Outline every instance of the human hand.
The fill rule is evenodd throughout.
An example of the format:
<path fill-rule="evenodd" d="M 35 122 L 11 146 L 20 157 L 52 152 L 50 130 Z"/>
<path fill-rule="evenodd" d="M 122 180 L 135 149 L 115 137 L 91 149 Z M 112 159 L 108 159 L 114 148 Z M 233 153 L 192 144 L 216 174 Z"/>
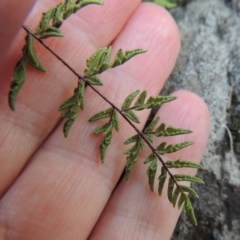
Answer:
<path fill-rule="evenodd" d="M 96 123 L 89 123 L 88 119 L 97 112 L 109 106 L 90 89 L 86 89 L 85 112 L 80 112 L 68 138 L 64 139 L 62 131 L 62 123 L 56 110 L 65 98 L 70 97 L 77 81 L 75 76 L 40 45 L 36 44 L 39 57 L 48 71 L 44 74 L 29 68 L 27 80 L 17 99 L 16 112 L 11 112 L 7 104 L 7 97 L 12 73 L 15 63 L 20 57 L 25 32 L 22 30 L 17 36 L 0 66 L 1 79 L 0 88 L 0 189 L 1 196 L 0 205 L 0 239 L 46 240 L 83 239 L 139 239 L 169 239 L 173 231 L 180 212 L 170 204 L 165 193 L 160 197 L 149 190 L 146 174 L 146 167 L 140 159 L 134 168 L 130 181 L 120 180 L 126 161 L 123 154 L 124 150 L 123 142 L 135 132 L 121 118 L 121 132 L 114 135 L 105 163 L 101 164 L 98 148 L 101 138 L 90 134 L 96 127 Z M 54 38 L 45 40 L 48 45 L 80 73 L 84 70 L 86 60 L 96 49 L 112 44 L 114 52 L 121 47 L 125 50 L 139 48 L 148 49 L 147 53 L 137 56 L 124 65 L 103 74 L 104 87 L 99 90 L 117 105 L 131 92 L 137 89 L 147 89 L 149 95 L 157 95 L 160 91 L 173 68 L 180 48 L 180 39 L 176 25 L 167 11 L 155 5 L 147 3 L 141 4 L 139 0 L 126 1 L 106 0 L 104 6 L 91 5 L 81 10 L 65 22 L 61 28 L 65 35 L 63 39 Z M 157 114 L 166 124 L 193 130 L 193 134 L 173 137 L 168 142 L 178 142 L 186 140 L 195 141 L 194 145 L 169 156 L 173 159 L 188 159 L 197 162 L 201 160 L 208 136 L 209 124 L 208 110 L 203 101 L 194 94 L 186 91 L 178 91 L 173 94 L 179 98 L 175 101 L 164 105 Z M 25 24 L 34 30 L 42 13 L 60 1 L 51 1 L 41 0 L 36 3 Z M 141 112 L 139 128 L 143 127 L 148 115 Z M 150 152 L 146 150 L 142 156 L 147 156 Z M 189 169 L 187 173 L 193 174 L 194 170 Z M 27 9 L 25 2 L 20 7 Z M 18 13 L 15 9 L 16 17 Z"/>

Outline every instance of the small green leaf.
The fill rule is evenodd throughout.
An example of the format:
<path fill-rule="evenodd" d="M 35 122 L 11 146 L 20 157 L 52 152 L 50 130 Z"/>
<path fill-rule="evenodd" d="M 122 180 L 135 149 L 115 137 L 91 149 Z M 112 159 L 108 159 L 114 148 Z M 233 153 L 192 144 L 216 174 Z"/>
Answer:
<path fill-rule="evenodd" d="M 56 8 L 55 8 L 53 13 L 52 22 L 53 26 L 57 27 L 58 28 L 60 27 L 63 22 L 62 13 L 64 5 L 63 1 L 62 3 L 58 4 Z"/>
<path fill-rule="evenodd" d="M 144 90 L 139 96 L 136 102 L 135 103 L 134 107 L 136 107 L 135 110 L 137 111 L 145 109 L 141 106 L 143 105 L 147 95 L 147 92 Z"/>
<path fill-rule="evenodd" d="M 77 101 L 76 96 L 73 96 L 69 98 L 64 101 L 60 106 L 58 110 L 58 111 L 62 111 L 72 106 L 77 104 Z"/>
<path fill-rule="evenodd" d="M 60 29 L 56 28 L 58 27 L 51 26 L 53 27 L 49 27 L 45 32 L 41 33 L 40 38 L 41 39 L 45 39 L 51 37 L 62 37 L 64 36 Z"/>
<path fill-rule="evenodd" d="M 26 56 L 28 64 L 29 64 L 33 67 L 43 72 L 46 72 L 46 70 L 41 63 L 37 57 L 35 52 L 34 43 L 34 38 L 33 36 L 28 34 L 26 37 L 26 44 L 27 42 L 26 46 L 27 50 L 26 48 Z"/>
<path fill-rule="evenodd" d="M 152 133 L 153 131 L 153 130 L 158 122 L 160 118 L 158 117 L 152 121 L 144 130 L 144 133 L 148 134 L 146 133 Z"/>
<path fill-rule="evenodd" d="M 177 135 L 186 134 L 192 133 L 192 131 L 184 129 L 176 128 L 175 128 L 171 126 L 170 126 L 166 129 L 165 130 L 165 125 L 164 123 L 162 124 L 157 128 L 155 132 L 155 136 L 159 137 L 162 136 L 173 136 Z"/>
<path fill-rule="evenodd" d="M 112 133 L 111 131 L 107 131 L 101 142 L 100 147 L 101 160 L 103 164 L 105 162 L 106 154 L 107 149 L 111 143 L 112 137 Z"/>
<path fill-rule="evenodd" d="M 187 186 L 181 185 L 179 185 L 179 186 L 183 192 L 188 192 L 188 193 L 193 195 L 194 197 L 199 198 L 199 197 L 196 191 L 192 188 Z"/>
<path fill-rule="evenodd" d="M 49 24 L 52 18 L 55 11 L 55 8 L 53 8 L 49 10 L 45 13 L 42 13 L 42 16 L 39 24 L 36 30 L 36 34 L 40 35 L 46 31 L 49 27 Z"/>
<path fill-rule="evenodd" d="M 17 96 L 24 83 L 26 79 L 26 68 L 27 60 L 25 56 L 23 56 L 23 58 L 17 63 L 15 67 L 13 76 L 8 97 L 10 109 L 14 111 L 15 109 L 15 104 Z M 23 49 L 23 52 L 25 52 L 25 46 Z"/>
<path fill-rule="evenodd" d="M 139 119 L 132 110 L 127 110 L 129 111 L 124 112 L 124 115 L 131 120 L 136 123 L 140 123 L 140 120 Z"/>
<path fill-rule="evenodd" d="M 104 71 L 110 67 L 109 65 L 110 57 L 112 49 L 111 47 L 106 47 L 98 50 L 89 58 L 87 60 L 87 68 L 85 71 L 85 76 L 98 74 Z"/>
<path fill-rule="evenodd" d="M 181 192 L 180 188 L 176 187 L 174 191 L 172 199 L 172 203 L 175 208 L 177 200 L 179 196 L 179 195 Z"/>
<path fill-rule="evenodd" d="M 111 67 L 113 68 L 123 64 L 124 63 L 129 60 L 133 57 L 138 54 L 145 53 L 146 51 L 147 50 L 139 49 L 127 51 L 124 54 L 122 50 L 123 49 L 119 49 L 119 50 L 116 55 L 115 58 L 115 59 Z"/>
<path fill-rule="evenodd" d="M 187 197 L 187 195 L 183 193 L 182 192 L 178 201 L 178 209 L 182 209 L 181 208 Z"/>
<path fill-rule="evenodd" d="M 159 107 L 163 104 L 167 102 L 168 102 L 172 101 L 176 99 L 176 97 L 170 96 L 158 96 L 156 97 L 150 97 L 147 101 L 143 106 L 144 108 L 149 109 L 155 107 Z"/>
<path fill-rule="evenodd" d="M 190 217 L 195 226 L 197 226 L 197 222 L 194 211 L 193 207 L 189 198 L 187 196 L 184 206 L 184 208 L 186 212 Z"/>
<path fill-rule="evenodd" d="M 118 133 L 120 129 L 119 119 L 119 116 L 117 115 L 119 115 L 117 111 L 115 109 L 112 116 L 113 127 L 115 128 Z"/>
<path fill-rule="evenodd" d="M 159 180 L 158 193 L 160 197 L 162 194 L 162 192 L 164 185 L 167 175 L 167 171 L 165 167 L 163 166 L 162 165 L 161 172 L 161 173 L 158 179 Z"/>
<path fill-rule="evenodd" d="M 175 0 L 176 1 L 164 0 L 154 0 L 155 3 L 164 7 L 169 8 L 173 8 L 177 6 L 177 1 Z"/>
<path fill-rule="evenodd" d="M 168 168 L 193 168 L 202 169 L 204 168 L 200 165 L 196 163 L 188 161 L 182 160 L 178 159 L 180 160 L 172 161 L 168 161 L 165 163 Z"/>
<path fill-rule="evenodd" d="M 199 183 L 203 184 L 204 182 L 203 180 L 197 177 L 189 175 L 179 174 L 175 174 L 174 177 L 176 181 L 187 181 Z"/>
<path fill-rule="evenodd" d="M 145 159 L 144 164 L 146 164 L 152 162 L 152 161 L 157 160 L 157 156 L 153 153 L 152 153 Z"/>
<path fill-rule="evenodd" d="M 149 142 L 153 143 L 154 140 L 153 135 L 154 134 L 145 134 L 145 136 Z"/>
<path fill-rule="evenodd" d="M 125 145 L 129 144 L 133 142 L 137 142 L 139 138 L 139 135 L 135 135 L 127 139 L 124 143 Z"/>
<path fill-rule="evenodd" d="M 173 197 L 174 183 L 175 183 L 173 179 L 173 178 L 170 177 L 169 179 L 168 188 L 168 198 L 171 203 L 173 202 Z"/>
<path fill-rule="evenodd" d="M 121 108 L 122 110 L 129 109 L 130 106 L 134 98 L 138 95 L 140 91 L 138 90 L 128 95 L 124 101 L 124 103 L 123 103 Z"/>
<path fill-rule="evenodd" d="M 112 116 L 113 112 L 113 109 L 111 108 L 107 108 L 109 109 L 106 109 L 96 114 L 89 119 L 90 122 L 93 122 L 104 118 L 108 118 Z"/>
<path fill-rule="evenodd" d="M 155 158 L 151 163 L 148 168 L 147 171 L 148 178 L 149 180 L 149 184 L 151 191 L 154 191 L 154 182 L 157 169 L 157 159 Z"/>
<path fill-rule="evenodd" d="M 193 144 L 193 143 L 194 142 L 187 141 L 177 144 L 171 144 L 166 147 L 164 151 L 166 152 L 164 153 L 172 153 L 180 150 Z"/>
<path fill-rule="evenodd" d="M 97 128 L 93 131 L 93 134 L 97 134 L 108 131 L 111 131 L 112 127 L 112 126 L 109 122 Z"/>
<path fill-rule="evenodd" d="M 65 0 L 64 5 L 62 10 L 63 12 L 63 18 L 64 20 L 70 16 L 74 11 L 75 9 L 75 0 Z"/>
<path fill-rule="evenodd" d="M 70 130 L 77 117 L 79 109 L 79 107 L 77 106 L 75 106 L 69 109 L 65 112 L 61 114 L 61 117 L 65 118 L 69 118 L 68 119 L 65 123 L 63 128 L 63 132 L 65 137 L 68 137 Z"/>
<path fill-rule="evenodd" d="M 133 155 L 129 155 L 127 158 L 127 163 L 125 169 L 125 173 L 126 181 L 129 181 L 133 168 L 134 164 L 137 162 L 138 158 L 138 154 L 131 154 Z"/>
<path fill-rule="evenodd" d="M 124 152 L 124 154 L 129 155 L 137 155 L 139 151 L 139 149 L 137 145 L 137 144 L 133 146 Z"/>
<path fill-rule="evenodd" d="M 91 85 L 93 85 L 102 86 L 103 84 L 101 80 L 97 75 L 92 75 L 94 76 L 87 77 L 87 82 Z"/>
<path fill-rule="evenodd" d="M 160 143 L 157 147 L 157 151 L 160 155 L 164 155 L 166 153 L 165 149 L 165 145 L 166 147 L 167 142 L 164 142 Z"/>

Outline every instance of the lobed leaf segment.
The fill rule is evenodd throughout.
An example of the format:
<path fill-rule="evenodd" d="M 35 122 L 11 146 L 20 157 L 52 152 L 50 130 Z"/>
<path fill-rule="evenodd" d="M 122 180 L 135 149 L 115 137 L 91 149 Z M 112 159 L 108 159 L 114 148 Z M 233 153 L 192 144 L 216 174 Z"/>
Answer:
<path fill-rule="evenodd" d="M 89 4 L 104 4 L 99 0 L 88 1 L 84 0 L 73 1 L 66 0 L 43 14 L 35 34 L 33 34 L 25 28 L 28 34 L 25 39 L 25 45 L 22 50 L 23 55 L 16 65 L 13 76 L 9 97 L 9 106 L 14 111 L 16 98 L 18 93 L 25 81 L 27 63 L 40 71 L 46 71 L 36 55 L 34 47 L 34 38 L 36 38 L 78 77 L 78 84 L 74 91 L 73 95 L 64 101 L 60 106 L 58 110 L 62 112 L 61 117 L 66 119 L 63 129 L 64 137 L 68 136 L 71 128 L 77 117 L 79 110 L 84 110 L 84 99 L 87 86 L 91 88 L 106 101 L 110 104 L 110 107 L 97 113 L 88 120 L 92 122 L 104 119 L 109 120 L 95 129 L 92 134 L 101 134 L 103 135 L 100 147 L 101 162 L 105 162 L 107 150 L 112 141 L 113 130 L 120 131 L 119 114 L 135 129 L 136 134 L 128 138 L 124 144 L 126 145 L 133 144 L 130 148 L 125 151 L 127 161 L 125 171 L 126 180 L 129 181 L 134 165 L 139 160 L 140 151 L 144 150 L 147 144 L 153 152 L 145 159 L 144 163 L 149 165 L 146 173 L 148 177 L 148 181 L 151 191 L 154 191 L 154 186 L 159 160 L 161 163 L 161 172 L 158 178 L 158 194 L 162 195 L 164 187 L 166 181 L 168 181 L 167 192 L 169 200 L 174 207 L 183 208 L 195 225 L 197 222 L 192 204 L 188 195 L 199 197 L 193 188 L 179 183 L 186 182 L 204 183 L 201 179 L 190 175 L 178 174 L 173 175 L 170 170 L 172 168 L 191 168 L 202 169 L 202 166 L 186 160 L 179 159 L 175 161 L 170 161 L 164 162 L 161 157 L 163 154 L 170 154 L 180 150 L 193 144 L 193 142 L 188 141 L 167 145 L 167 142 L 161 142 L 158 146 L 153 147 L 154 139 L 160 137 L 167 137 L 185 134 L 191 134 L 190 130 L 167 126 L 163 123 L 158 125 L 160 118 L 154 118 L 146 128 L 142 131 L 138 130 L 135 126 L 140 120 L 136 112 L 161 106 L 166 103 L 177 99 L 173 96 L 153 96 L 147 97 L 147 92 L 138 90 L 131 93 L 126 97 L 120 109 L 118 108 L 100 93 L 94 86 L 103 86 L 103 83 L 99 75 L 106 70 L 120 66 L 138 54 L 146 52 L 144 49 L 137 49 L 123 52 L 120 48 L 112 62 L 110 62 L 112 50 L 111 47 L 102 48 L 96 51 L 86 62 L 86 68 L 83 76 L 77 73 L 40 40 L 50 37 L 59 37 L 64 36 L 59 29 L 64 20 L 81 8 Z"/>

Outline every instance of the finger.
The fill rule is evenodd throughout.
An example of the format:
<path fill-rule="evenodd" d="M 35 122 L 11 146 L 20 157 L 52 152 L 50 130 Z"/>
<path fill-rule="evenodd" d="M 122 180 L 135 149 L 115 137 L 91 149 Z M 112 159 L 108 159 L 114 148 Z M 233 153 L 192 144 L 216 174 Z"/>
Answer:
<path fill-rule="evenodd" d="M 149 150 L 139 161 L 134 168 L 130 181 L 126 183 L 124 178 L 116 189 L 108 204 L 104 210 L 91 235 L 90 239 L 140 239 L 148 240 L 153 239 L 170 239 L 180 213 L 176 206 L 174 209 L 167 197 L 166 185 L 164 191 L 160 198 L 155 191 L 153 194 L 149 189 L 146 173 L 146 168 L 142 161 L 150 154 Z M 209 134 L 209 117 L 207 107 L 200 98 L 190 92 L 182 91 L 178 91 L 172 95 L 179 97 L 175 102 L 165 104 L 157 114 L 165 124 L 193 130 L 193 134 L 178 136 L 177 138 L 172 137 L 172 142 L 177 143 L 182 141 L 191 140 L 195 141 L 194 145 L 176 152 L 174 156 L 169 155 L 167 159 L 171 158 L 172 160 L 181 159 L 186 159 L 194 162 L 199 163 L 202 157 L 207 141 Z M 195 170 L 178 169 L 173 172 L 176 173 L 195 174 Z M 161 164 L 158 165 L 158 177 L 160 174 L 160 170 Z M 160 144 L 159 138 L 156 145 Z M 164 140 L 169 142 L 168 138 Z"/>
<path fill-rule="evenodd" d="M 100 136 L 94 136 L 90 134 L 97 124 L 87 124 L 88 120 L 92 115 L 108 106 L 89 89 L 86 94 L 85 107 L 85 112 L 80 114 L 71 131 L 68 139 L 63 139 L 61 126 L 56 130 L 35 155 L 31 162 L 9 191 L 3 198 L 0 208 L 0 213 L 2 217 L 1 226 L 8 226 L 9 231 L 4 228 L 8 235 L 20 238 L 19 230 L 24 231 L 30 239 L 45 239 L 49 236 L 53 236 L 58 239 L 86 239 L 98 218 L 121 174 L 125 164 L 122 154 L 124 140 L 134 133 L 128 125 L 121 119 L 121 132 L 115 135 L 112 144 L 107 153 L 106 163 L 101 165 L 98 147 L 101 140 Z M 149 95 L 156 95 L 165 81 L 162 76 L 168 76 L 175 63 L 179 49 L 179 37 L 176 25 L 168 13 L 164 10 L 152 4 L 142 4 L 134 13 L 120 34 L 114 42 L 114 52 L 120 46 L 124 49 L 128 49 L 128 45 L 136 49 L 143 45 L 149 47 L 147 55 L 140 55 L 128 62 L 132 68 L 125 75 L 122 69 L 125 65 L 112 70 L 104 75 L 104 88 L 99 90 L 108 98 L 119 106 L 125 96 L 137 88 L 141 89 L 145 88 L 149 91 Z M 142 124 L 138 127 L 142 127 L 148 114 L 141 114 Z M 8 215 L 8 208 L 14 208 L 14 215 Z M 153 74 L 149 73 L 150 78 L 144 78 L 151 67 Z M 143 65 L 140 69 L 135 70 L 138 61 Z M 159 56 L 158 60 L 162 68 L 155 64 L 156 56 Z M 25 189 L 26 183 L 31 183 Z M 24 211 L 25 219 L 21 217 Z"/>
<path fill-rule="evenodd" d="M 27 75 L 27 81 L 19 95 L 17 101 L 17 109 L 14 113 L 10 111 L 7 105 L 7 98 L 12 73 L 14 66 L 19 59 L 22 46 L 25 33 L 22 31 L 14 42 L 13 46 L 8 56 L 1 65 L 1 77 L 0 100 L 0 124 L 1 128 L 0 133 L 0 174 L 1 178 L 0 185 L 0 196 L 18 175 L 29 158 L 40 145 L 52 130 L 59 120 L 59 114 L 57 110 L 63 100 L 71 94 L 76 82 L 77 78 L 49 53 L 39 45 L 36 46 L 40 58 L 48 71 L 47 73 L 41 73 L 29 68 Z M 50 39 L 46 42 L 64 59 L 74 68 L 81 72 L 85 66 L 85 56 L 88 57 L 98 48 L 106 46 L 114 39 L 134 10 L 139 4 L 140 0 L 133 0 L 130 4 L 125 1 L 120 2 L 116 0 L 106 0 L 104 6 L 91 5 L 82 9 L 64 23 L 61 29 L 66 36 L 62 39 L 56 38 Z M 60 1 L 44 1 L 37 1 L 26 23 L 35 27 L 41 12 L 45 11 Z"/>
<path fill-rule="evenodd" d="M 1 35 L 0 42 L 0 60 L 1 62 L 8 49 L 10 45 L 12 40 L 21 26 L 27 14 L 35 1 L 36 0 L 25 0 L 25 1 L 21 3 L 21 8 L 19 8 L 19 1 L 17 0 L 10 1 L 6 0 L 2 0 L 0 3 L 0 37 Z"/>

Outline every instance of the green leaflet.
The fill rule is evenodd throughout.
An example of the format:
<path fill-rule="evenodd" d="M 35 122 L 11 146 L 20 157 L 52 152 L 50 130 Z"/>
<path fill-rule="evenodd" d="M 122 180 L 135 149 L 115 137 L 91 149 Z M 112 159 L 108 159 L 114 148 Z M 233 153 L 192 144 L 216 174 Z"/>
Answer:
<path fill-rule="evenodd" d="M 149 184 L 151 191 L 154 191 L 154 182 L 156 174 L 157 168 L 157 159 L 155 158 L 151 163 L 148 168 L 147 171 L 147 173 L 149 181 L 148 180 Z"/>
<path fill-rule="evenodd" d="M 74 14 L 75 6 L 75 0 L 65 0 L 65 2 L 63 8 L 62 7 L 63 13 L 63 18 L 64 20 L 68 18 L 73 12 Z"/>
<path fill-rule="evenodd" d="M 85 82 L 81 81 L 78 84 L 77 88 L 75 88 L 73 96 L 65 100 L 60 106 L 58 110 L 60 111 L 64 111 L 65 112 L 61 113 L 61 117 L 66 118 L 67 118 L 67 120 L 64 125 L 63 129 L 64 135 L 66 138 L 69 134 L 69 132 L 78 114 L 79 109 L 84 109 L 84 101 L 83 103 L 84 98 L 86 85 Z"/>
<path fill-rule="evenodd" d="M 199 198 L 199 197 L 196 191 L 192 188 L 187 186 L 181 185 L 179 185 L 179 186 L 183 192 L 186 192 L 193 195 L 194 197 Z"/>
<path fill-rule="evenodd" d="M 26 56 L 22 56 L 24 57 L 17 63 L 15 67 L 14 72 L 12 79 L 12 83 L 11 84 L 9 93 L 8 98 L 10 108 L 14 111 L 15 109 L 15 104 L 17 96 L 19 92 L 25 81 L 26 77 L 26 69 L 27 61 Z M 23 53 L 25 53 L 26 49 L 26 47 L 23 48 Z"/>
<path fill-rule="evenodd" d="M 144 90 L 139 96 L 137 100 L 134 105 L 136 111 L 137 110 L 142 110 L 145 108 L 142 108 L 143 103 L 144 104 L 147 94 L 148 93 Z"/>
<path fill-rule="evenodd" d="M 79 110 L 78 106 L 75 105 L 75 106 L 71 108 L 67 111 L 61 114 L 61 117 L 65 118 L 69 118 L 68 119 L 65 123 L 63 127 L 63 131 L 65 139 L 67 137 L 68 137 L 70 130 L 72 126 L 75 121 Z"/>
<path fill-rule="evenodd" d="M 162 192 L 164 185 L 167 175 L 167 171 L 165 167 L 163 166 L 162 165 L 161 172 L 161 173 L 158 179 L 159 180 L 158 193 L 160 197 L 162 194 Z"/>
<path fill-rule="evenodd" d="M 165 149 L 166 142 L 161 143 L 157 148 L 157 152 L 161 155 L 163 155 L 167 153 L 172 153 L 180 150 L 184 148 L 193 144 L 193 142 L 187 141 L 177 144 L 172 144 L 168 145 Z"/>
<path fill-rule="evenodd" d="M 177 201 L 177 200 L 181 192 L 180 188 L 176 187 L 172 196 L 172 203 L 175 208 Z"/>
<path fill-rule="evenodd" d="M 129 50 L 124 53 L 123 53 L 122 49 L 119 49 L 119 50 L 116 55 L 113 63 L 111 67 L 113 68 L 123 64 L 127 61 L 131 59 L 133 57 L 138 54 L 144 53 L 147 51 L 142 49 Z"/>
<path fill-rule="evenodd" d="M 144 164 L 145 164 L 149 163 L 153 161 L 157 160 L 157 156 L 153 153 L 152 153 L 145 159 Z"/>
<path fill-rule="evenodd" d="M 113 112 L 113 109 L 111 108 L 107 108 L 109 109 L 106 109 L 96 114 L 89 119 L 90 122 L 93 122 L 104 118 L 108 118 L 112 116 Z"/>
<path fill-rule="evenodd" d="M 173 195 L 174 185 L 175 183 L 173 179 L 171 178 L 169 178 L 168 189 L 168 198 L 171 203 L 173 202 Z"/>
<path fill-rule="evenodd" d="M 124 114 L 125 116 L 131 120 L 136 123 L 140 123 L 140 120 L 139 119 L 132 110 L 127 110 L 129 111 L 125 111 Z"/>
<path fill-rule="evenodd" d="M 187 195 L 183 193 L 182 193 L 179 198 L 178 203 L 178 209 L 181 209 L 182 206 L 187 197 Z"/>
<path fill-rule="evenodd" d="M 64 36 L 60 29 L 57 28 L 57 27 L 51 26 L 53 27 L 49 27 L 46 31 L 41 34 L 40 39 L 45 39 L 51 37 L 62 37 Z"/>
<path fill-rule="evenodd" d="M 15 67 L 11 85 L 8 97 L 9 105 L 12 110 L 15 110 L 15 104 L 17 96 L 24 83 L 26 79 L 26 68 L 27 64 L 29 64 L 35 68 L 41 71 L 46 71 L 45 69 L 40 62 L 37 57 L 34 48 L 34 38 L 30 35 L 28 34 L 25 38 L 25 45 L 22 50 L 23 54 L 23 55 L 20 61 L 18 61 Z"/>
<path fill-rule="evenodd" d="M 63 2 L 59 4 L 58 4 L 55 9 L 53 13 L 52 21 L 52 25 L 58 28 L 60 27 L 63 22 L 62 12 L 63 10 L 64 4 Z"/>
<path fill-rule="evenodd" d="M 194 176 L 181 174 L 175 174 L 174 177 L 175 180 L 178 181 L 187 181 L 199 183 L 203 184 L 205 182 L 201 181 L 203 180 L 199 178 Z"/>
<path fill-rule="evenodd" d="M 144 147 L 143 140 L 139 137 L 141 136 L 136 135 L 128 139 L 125 143 L 126 144 L 128 144 L 132 142 L 135 142 L 135 145 L 134 145 L 129 149 L 126 151 L 125 152 L 126 155 L 128 155 L 127 158 L 127 163 L 125 168 L 125 172 L 126 180 L 128 181 L 132 172 L 134 165 L 138 159 L 139 157 L 139 153 L 141 149 L 142 151 Z M 136 138 L 135 140 L 135 136 L 137 136 Z"/>
<path fill-rule="evenodd" d="M 100 146 L 101 159 L 102 163 L 104 163 L 106 156 L 106 152 L 111 142 L 112 136 L 112 131 L 114 127 L 117 130 L 115 131 L 119 131 L 120 127 L 119 125 L 118 112 L 112 108 L 110 108 L 105 110 L 104 110 L 96 114 L 92 117 L 91 117 L 89 121 L 91 122 L 104 118 L 111 118 L 108 120 L 110 121 L 105 124 L 96 128 L 93 132 L 93 134 L 97 134 L 105 132 L 105 134 L 103 138 L 102 139 Z"/>
<path fill-rule="evenodd" d="M 45 13 L 42 13 L 42 16 L 39 24 L 36 30 L 36 34 L 39 35 L 40 35 L 44 32 L 49 28 L 49 24 L 52 18 L 55 11 L 55 8 L 53 8 L 49 10 Z"/>
<path fill-rule="evenodd" d="M 146 109 L 149 109 L 155 107 L 159 107 L 163 104 L 174 100 L 177 98 L 173 96 L 158 96 L 156 97 L 150 97 L 144 105 L 145 110 Z"/>
<path fill-rule="evenodd" d="M 133 142 L 137 142 L 139 138 L 139 136 L 137 135 L 135 135 L 127 139 L 124 143 L 125 145 L 129 144 Z"/>
<path fill-rule="evenodd" d="M 101 160 L 103 164 L 105 162 L 106 154 L 107 149 L 111 143 L 112 137 L 112 131 L 110 130 L 111 131 L 107 131 L 102 140 L 100 146 L 100 150 Z"/>
<path fill-rule="evenodd" d="M 41 63 L 37 57 L 35 52 L 34 45 L 34 37 L 32 35 L 28 34 L 25 39 L 26 41 L 26 53 L 27 63 L 31 65 L 33 67 L 43 72 L 46 72 L 46 70 Z"/>
<path fill-rule="evenodd" d="M 197 221 L 195 215 L 194 210 L 191 203 L 190 199 L 187 197 L 185 201 L 184 208 L 184 209 L 186 212 L 190 217 L 195 226 L 197 226 Z"/>
<path fill-rule="evenodd" d="M 118 113 L 115 109 L 112 116 L 113 127 L 115 128 L 118 133 L 120 129 L 120 127 L 119 118 Z"/>
<path fill-rule="evenodd" d="M 155 128 L 156 124 L 159 122 L 160 118 L 158 117 L 152 121 L 144 130 L 144 133 L 148 134 L 146 133 L 152 133 L 154 128 Z"/>
<path fill-rule="evenodd" d="M 112 127 L 112 126 L 109 122 L 105 124 L 100 126 L 101 127 L 96 128 L 93 132 L 93 134 L 97 134 L 102 133 L 107 131 L 111 131 Z"/>
<path fill-rule="evenodd" d="M 204 168 L 200 165 L 193 162 L 182 160 L 178 159 L 180 160 L 172 161 L 168 161 L 165 163 L 168 168 L 193 168 L 202 169 Z"/>
<path fill-rule="evenodd" d="M 97 75 L 92 75 L 94 76 L 91 76 L 87 78 L 87 82 L 92 85 L 103 86 L 103 84 L 101 80 Z"/>
<path fill-rule="evenodd" d="M 124 110 L 130 108 L 130 106 L 135 97 L 139 94 L 140 91 L 138 90 L 128 95 L 124 101 L 124 103 L 122 105 L 121 109 Z"/>
<path fill-rule="evenodd" d="M 192 131 L 184 129 L 176 128 L 175 128 L 171 126 L 170 126 L 166 128 L 164 123 L 162 124 L 157 128 L 155 132 L 155 136 L 159 137 L 162 136 L 173 136 L 177 135 L 186 134 L 192 133 Z"/>
<path fill-rule="evenodd" d="M 177 0 L 171 0 L 173 1 L 169 0 L 154 0 L 155 3 L 167 8 L 173 8 L 177 6 Z"/>
<path fill-rule="evenodd" d="M 87 68 L 85 71 L 85 75 L 87 76 L 99 74 L 104 71 L 108 69 L 110 64 L 110 58 L 112 50 L 112 48 L 110 47 L 106 47 L 98 50 L 89 58 L 87 60 L 86 65 L 87 63 Z"/>

